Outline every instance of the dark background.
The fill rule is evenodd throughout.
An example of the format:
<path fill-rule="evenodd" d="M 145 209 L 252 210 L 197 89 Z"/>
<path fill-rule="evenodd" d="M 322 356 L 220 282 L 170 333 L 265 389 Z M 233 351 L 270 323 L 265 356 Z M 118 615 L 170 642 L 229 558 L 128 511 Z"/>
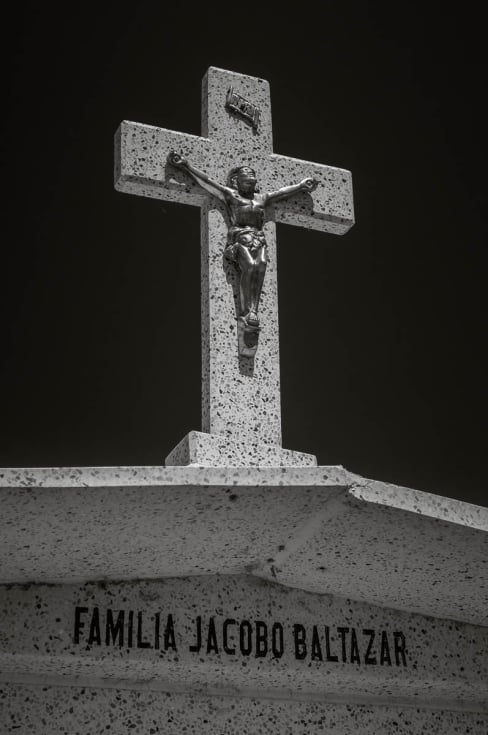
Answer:
<path fill-rule="evenodd" d="M 68 5 L 65 12 L 26 2 L 14 9 L 3 39 L 2 181 L 3 189 L 1 420 L 0 465 L 7 466 L 158 464 L 188 430 L 200 428 L 199 210 L 120 194 L 113 190 L 113 134 L 123 118 L 200 134 L 200 83 L 207 66 L 214 65 L 270 80 L 276 152 L 353 170 L 357 225 L 342 238 L 283 225 L 278 227 L 283 446 L 317 454 L 320 464 L 342 464 L 359 474 L 487 505 L 484 464 L 486 441 L 486 120 L 483 116 L 487 78 L 486 46 L 481 19 L 465 3 L 462 16 L 442 4 L 331 3 L 288 6 L 174 4 L 141 2 L 125 8 L 117 4 Z"/>

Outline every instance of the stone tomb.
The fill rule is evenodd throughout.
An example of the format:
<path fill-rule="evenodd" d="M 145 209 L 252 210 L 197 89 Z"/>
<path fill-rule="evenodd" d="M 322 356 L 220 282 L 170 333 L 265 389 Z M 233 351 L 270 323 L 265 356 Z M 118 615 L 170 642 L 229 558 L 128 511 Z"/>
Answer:
<path fill-rule="evenodd" d="M 373 733 L 377 735 L 424 733 L 486 733 L 488 722 L 488 655 L 487 604 L 488 510 L 475 506 L 361 478 L 336 467 L 263 469 L 130 468 L 2 470 L 0 476 L 2 515 L 2 571 L 0 643 L 1 733 L 84 734 L 107 732 L 176 733 Z"/>
<path fill-rule="evenodd" d="M 488 727 L 488 509 L 358 477 L 339 467 L 318 467 L 314 456 L 281 448 L 275 224 L 276 220 L 340 235 L 353 224 L 351 176 L 347 171 L 273 154 L 268 83 L 211 67 L 204 80 L 202 138 L 126 121 L 116 134 L 116 187 L 122 191 L 197 205 L 202 208 L 202 431 L 191 431 L 170 454 L 164 467 L 0 469 L 1 532 L 0 561 L 0 732 L 51 735 L 118 733 L 185 735 L 301 735 L 328 732 L 340 735 L 486 734 Z M 224 185 L 228 169 L 243 164 L 253 167 L 266 192 L 310 178 L 319 184 L 267 209 L 264 227 L 270 258 L 263 287 L 257 350 L 242 355 L 243 317 L 236 312 L 235 277 L 223 264 L 229 215 L 216 198 L 208 196 L 185 172 L 167 163 L 175 150 Z"/>

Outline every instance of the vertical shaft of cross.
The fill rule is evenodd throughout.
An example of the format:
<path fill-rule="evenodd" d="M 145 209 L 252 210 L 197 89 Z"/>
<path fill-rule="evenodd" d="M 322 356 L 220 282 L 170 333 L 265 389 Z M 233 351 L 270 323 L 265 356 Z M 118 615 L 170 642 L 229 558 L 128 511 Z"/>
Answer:
<path fill-rule="evenodd" d="M 274 222 L 266 222 L 265 229 L 269 258 L 260 304 L 261 330 L 256 358 L 239 357 L 237 348 L 238 308 L 236 303 L 239 276 L 236 266 L 225 259 L 224 254 L 228 228 L 223 209 L 213 198 L 202 207 L 202 409 L 202 428 L 205 432 L 226 436 L 245 443 L 260 443 L 281 446 L 281 426 L 276 241 Z M 222 182 L 233 167 L 246 164 L 255 168 L 259 179 L 260 162 L 272 153 L 272 137 L 269 87 L 266 81 L 211 68 L 204 79 L 202 91 L 202 134 L 217 141 L 227 153 L 223 171 L 221 162 L 208 162 L 207 173 Z M 259 108 L 260 120 L 257 130 L 238 117 L 231 116 L 226 108 L 226 97 L 230 87 L 237 87 L 240 94 Z"/>

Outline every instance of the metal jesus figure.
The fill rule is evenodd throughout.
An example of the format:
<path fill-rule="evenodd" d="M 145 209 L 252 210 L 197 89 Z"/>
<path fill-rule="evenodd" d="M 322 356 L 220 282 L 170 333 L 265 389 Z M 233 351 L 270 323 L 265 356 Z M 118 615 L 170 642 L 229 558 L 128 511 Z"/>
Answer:
<path fill-rule="evenodd" d="M 265 236 L 263 230 L 266 208 L 275 202 L 291 196 L 299 192 L 312 192 L 319 184 L 312 178 L 306 178 L 297 184 L 284 187 L 276 191 L 262 194 L 257 191 L 257 180 L 255 171 L 249 166 L 240 166 L 230 170 L 227 186 L 212 180 L 203 172 L 196 168 L 178 153 L 171 151 L 167 158 L 169 163 L 187 172 L 198 184 L 225 204 L 230 224 L 225 252 L 227 258 L 236 264 L 240 272 L 240 316 L 247 331 L 259 331 L 258 307 L 268 259 Z"/>

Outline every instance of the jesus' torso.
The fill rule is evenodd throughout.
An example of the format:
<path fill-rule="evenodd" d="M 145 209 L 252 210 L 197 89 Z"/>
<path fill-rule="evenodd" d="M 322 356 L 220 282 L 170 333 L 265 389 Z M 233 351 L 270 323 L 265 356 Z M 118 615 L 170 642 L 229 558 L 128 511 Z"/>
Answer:
<path fill-rule="evenodd" d="M 251 227 L 261 231 L 264 223 L 266 199 L 264 194 L 254 194 L 252 199 L 246 198 L 239 194 L 237 190 L 233 190 L 231 195 L 227 197 L 226 203 L 232 227 Z"/>

